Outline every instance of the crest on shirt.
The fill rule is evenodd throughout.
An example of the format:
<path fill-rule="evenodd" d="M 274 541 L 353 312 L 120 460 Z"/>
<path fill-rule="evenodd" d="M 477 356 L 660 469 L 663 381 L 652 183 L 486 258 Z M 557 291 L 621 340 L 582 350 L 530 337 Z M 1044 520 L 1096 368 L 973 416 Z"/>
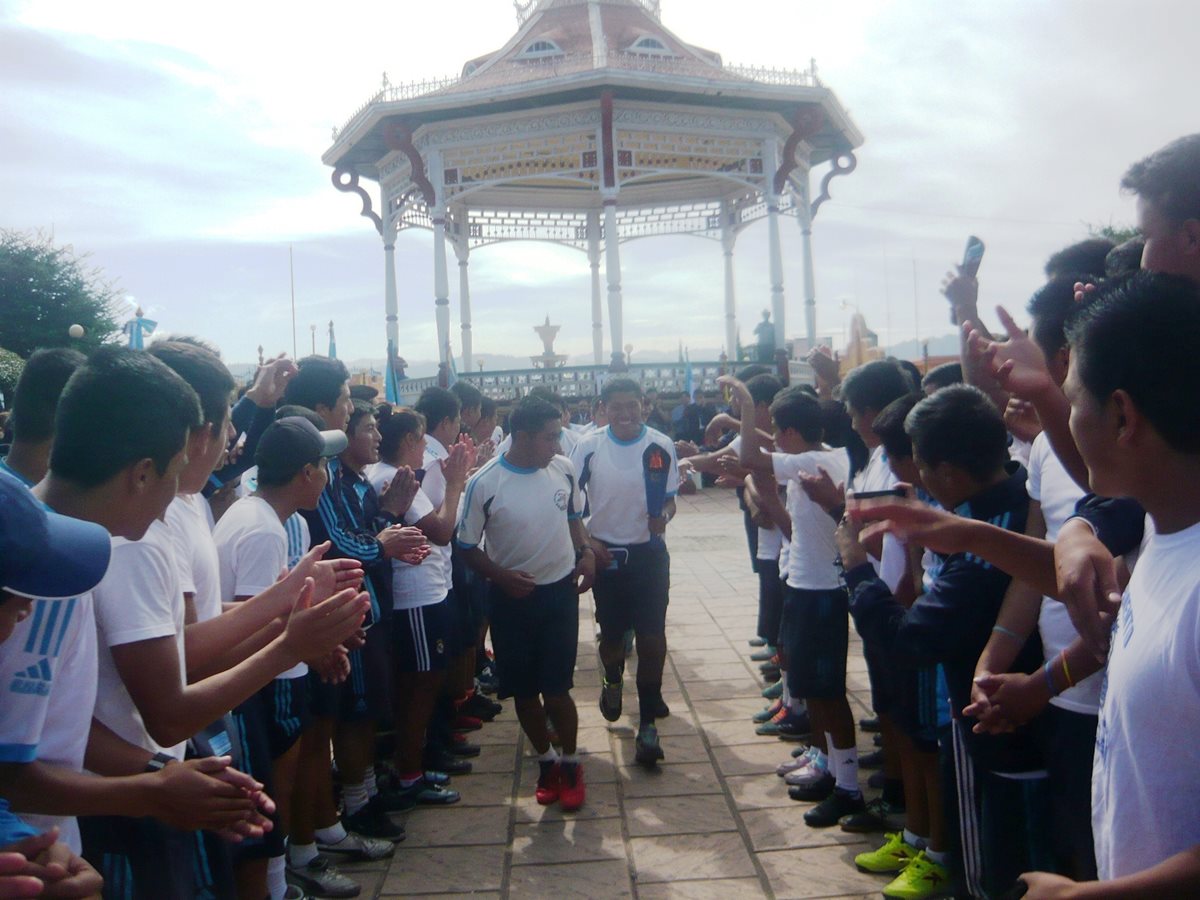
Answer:
<path fill-rule="evenodd" d="M 555 504 L 559 510 L 566 511 L 568 507 L 568 497 L 566 489 L 560 489 L 555 493 L 554 500 Z"/>

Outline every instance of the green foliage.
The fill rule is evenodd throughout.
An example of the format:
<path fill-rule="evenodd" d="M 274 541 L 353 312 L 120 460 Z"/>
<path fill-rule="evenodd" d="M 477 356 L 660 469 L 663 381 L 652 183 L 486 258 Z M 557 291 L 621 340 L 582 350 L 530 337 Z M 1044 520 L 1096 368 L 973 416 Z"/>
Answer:
<path fill-rule="evenodd" d="M 25 358 L 38 348 L 70 346 L 87 353 L 118 334 L 116 289 L 69 246 L 56 246 L 43 234 L 0 229 L 0 345 Z M 86 329 L 83 338 L 71 338 L 68 330 L 75 323 Z"/>
<path fill-rule="evenodd" d="M 1128 225 L 1115 225 L 1111 223 L 1102 226 L 1093 224 L 1087 224 L 1089 237 L 1106 238 L 1110 240 L 1116 245 L 1120 245 L 1130 240 L 1141 237 L 1141 233 L 1136 227 Z"/>
<path fill-rule="evenodd" d="M 24 360 L 16 353 L 0 348 L 0 394 L 3 394 L 7 403 L 11 403 L 15 388 L 24 367 Z"/>

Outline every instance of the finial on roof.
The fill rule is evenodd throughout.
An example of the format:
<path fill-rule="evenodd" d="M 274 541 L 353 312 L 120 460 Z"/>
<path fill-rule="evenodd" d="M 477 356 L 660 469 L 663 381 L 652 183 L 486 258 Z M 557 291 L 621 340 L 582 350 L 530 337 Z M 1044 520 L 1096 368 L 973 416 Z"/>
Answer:
<path fill-rule="evenodd" d="M 523 25 L 527 20 L 537 4 L 538 0 L 513 0 L 513 3 L 519 24 Z"/>

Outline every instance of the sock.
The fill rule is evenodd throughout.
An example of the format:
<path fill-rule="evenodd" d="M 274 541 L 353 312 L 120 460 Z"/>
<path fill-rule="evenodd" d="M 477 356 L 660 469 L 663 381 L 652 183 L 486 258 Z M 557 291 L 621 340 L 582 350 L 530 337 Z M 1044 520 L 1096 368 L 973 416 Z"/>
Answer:
<path fill-rule="evenodd" d="M 361 782 L 356 784 L 346 782 L 343 786 L 343 801 L 346 814 L 351 816 L 367 805 L 369 798 L 365 784 Z"/>
<path fill-rule="evenodd" d="M 538 759 L 539 763 L 553 763 L 559 759 L 558 751 L 551 745 L 545 753 L 539 754 Z"/>
<path fill-rule="evenodd" d="M 332 845 L 338 843 L 347 837 L 347 832 L 341 822 L 337 821 L 333 825 L 326 828 L 319 828 L 315 829 L 315 836 L 318 841 L 327 845 Z"/>
<path fill-rule="evenodd" d="M 654 722 L 653 708 L 656 706 L 661 695 L 661 684 L 645 685 L 639 682 L 637 686 L 639 705 L 640 726 L 645 726 Z"/>
<path fill-rule="evenodd" d="M 267 883 L 270 900 L 283 900 L 287 889 L 285 874 L 286 868 L 286 859 L 284 855 L 270 857 L 268 862 Z"/>
<path fill-rule="evenodd" d="M 837 776 L 837 758 L 834 754 L 834 744 L 831 733 L 826 731 L 823 734 L 825 741 L 825 750 L 827 765 L 827 772 L 836 778 Z"/>
<path fill-rule="evenodd" d="M 802 714 L 806 711 L 806 707 L 803 698 L 795 697 L 794 696 L 790 698 L 789 707 L 790 713 L 797 716 Z"/>
<path fill-rule="evenodd" d="M 565 765 L 578 765 L 580 761 L 578 754 L 564 754 L 561 757 L 561 763 Z"/>
<path fill-rule="evenodd" d="M 903 783 L 901 779 L 890 779 L 885 779 L 881 796 L 884 801 L 893 806 L 898 807 L 904 806 L 904 796 Z"/>
<path fill-rule="evenodd" d="M 844 749 L 835 747 L 830 743 L 830 757 L 834 760 L 836 787 L 853 794 L 859 793 L 857 749 L 854 745 Z"/>
<path fill-rule="evenodd" d="M 947 854 L 946 851 L 934 851 L 926 847 L 925 852 L 928 859 L 938 865 L 945 866 Z"/>
<path fill-rule="evenodd" d="M 398 779 L 401 787 L 403 788 L 407 788 L 422 780 L 423 776 L 423 772 L 416 772 L 400 774 Z"/>
<path fill-rule="evenodd" d="M 788 685 L 786 671 L 781 671 L 781 679 L 783 686 L 781 696 L 781 700 L 784 707 L 791 708 L 792 698 Z"/>
<path fill-rule="evenodd" d="M 318 856 L 318 851 L 315 843 L 305 844 L 301 844 L 289 843 L 287 855 L 291 865 L 297 868 L 302 868 Z"/>
<path fill-rule="evenodd" d="M 364 784 L 369 798 L 378 795 L 379 791 L 376 782 L 376 773 L 373 765 L 368 767 L 364 776 Z"/>
<path fill-rule="evenodd" d="M 903 831 L 903 840 L 905 844 L 915 849 L 925 849 L 927 844 L 927 839 L 917 835 L 905 827 Z"/>

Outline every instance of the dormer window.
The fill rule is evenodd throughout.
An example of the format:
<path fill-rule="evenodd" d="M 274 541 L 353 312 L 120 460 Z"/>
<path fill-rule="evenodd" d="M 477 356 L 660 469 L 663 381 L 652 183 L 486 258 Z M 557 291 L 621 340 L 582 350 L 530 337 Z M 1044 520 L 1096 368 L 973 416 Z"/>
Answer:
<path fill-rule="evenodd" d="M 628 52 L 647 54 L 666 55 L 671 55 L 669 50 L 663 42 L 655 37 L 647 36 L 643 36 L 636 41 L 628 48 Z"/>
<path fill-rule="evenodd" d="M 563 52 L 555 42 L 545 39 L 538 39 L 527 45 L 520 55 L 521 58 L 541 58 L 559 55 Z"/>

